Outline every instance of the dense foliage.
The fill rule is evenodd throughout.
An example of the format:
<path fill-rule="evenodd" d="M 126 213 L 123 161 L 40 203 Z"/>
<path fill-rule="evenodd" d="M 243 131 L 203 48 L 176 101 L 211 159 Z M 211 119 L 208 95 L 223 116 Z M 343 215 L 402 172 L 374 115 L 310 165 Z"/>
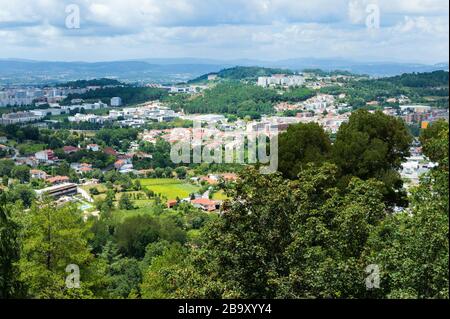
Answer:
<path fill-rule="evenodd" d="M 114 79 L 103 78 L 99 79 L 83 80 L 72 81 L 58 85 L 63 87 L 80 88 L 86 88 L 90 86 L 123 86 L 126 84 Z"/>
<path fill-rule="evenodd" d="M 173 209 L 166 209 L 156 194 L 147 194 L 156 201 L 147 214 L 132 214 L 133 210 L 128 210 L 129 200 L 120 201 L 117 207 L 114 203 L 116 183 L 120 181 L 128 189 L 141 189 L 128 177 L 114 172 L 104 177 L 110 185 L 104 200 L 99 206 L 102 218 L 83 221 L 82 215 L 74 205 L 68 205 L 56 208 L 53 204 L 42 202 L 32 204 L 30 210 L 25 211 L 20 201 L 15 204 L 7 198 L 9 190 L 3 194 L 0 213 L 1 287 L 2 297 L 61 298 L 448 298 L 448 209 L 448 124 L 439 122 L 422 136 L 426 155 L 434 158 L 438 163 L 411 192 L 409 208 L 393 215 L 385 199 L 385 182 L 375 176 L 350 176 L 345 188 L 340 185 L 341 168 L 332 161 L 340 152 L 316 162 L 303 160 L 296 177 L 286 179 L 280 174 L 262 175 L 250 167 L 241 172 L 239 181 L 224 186 L 231 199 L 226 201 L 219 216 L 203 213 L 187 204 L 180 203 Z M 386 143 L 384 155 L 392 160 L 383 164 L 386 171 L 397 165 L 403 132 L 395 124 L 375 113 L 371 119 L 389 132 L 379 132 L 365 121 L 369 115 L 358 111 L 344 130 L 379 138 Z M 68 275 L 66 267 L 73 264 L 78 265 L 82 277 L 79 289 L 68 289 L 65 280 Z M 378 289 L 367 285 L 368 267 L 377 266 L 380 283 Z M 311 125 L 290 130 L 302 138 L 311 130 L 321 135 L 318 127 Z M 320 151 L 311 149 L 308 156 L 314 157 Z M 120 218 L 116 214 L 118 209 L 127 213 Z M 324 150 L 329 147 L 328 141 L 324 140 Z"/>
<path fill-rule="evenodd" d="M 296 179 L 298 174 L 309 163 L 315 163 L 332 162 L 337 166 L 339 178 L 337 186 L 344 190 L 354 176 L 366 180 L 373 178 L 383 182 L 384 188 L 383 192 L 387 204 L 405 205 L 405 195 L 402 189 L 403 184 L 398 172 L 402 163 L 409 154 L 409 147 L 412 139 L 406 127 L 400 120 L 386 115 L 381 112 L 370 113 L 364 110 L 359 110 L 352 113 L 348 123 L 344 123 L 340 128 L 333 144 L 323 128 L 316 124 L 300 124 L 289 127 L 287 132 L 280 135 L 279 142 L 279 170 L 285 177 Z"/>
<path fill-rule="evenodd" d="M 378 101 L 380 105 L 393 106 L 398 106 L 398 102 L 391 105 L 386 99 L 403 95 L 408 97 L 412 103 L 425 103 L 432 106 L 441 107 L 448 107 L 449 85 L 448 87 L 449 73 L 445 71 L 436 71 L 431 73 L 405 74 L 394 77 L 375 79 L 353 80 L 347 81 L 345 85 L 328 87 L 322 88 L 320 92 L 334 94 L 346 94 L 344 101 L 355 109 L 366 107 L 366 102 L 373 101 Z"/>
<path fill-rule="evenodd" d="M 237 82 L 222 82 L 211 88 L 206 90 L 202 94 L 192 98 L 172 97 L 167 100 L 173 109 L 183 110 L 188 113 L 213 113 L 232 114 L 242 118 L 248 116 L 255 119 L 264 114 L 274 114 L 273 104 L 283 101 L 296 102 L 303 101 L 315 95 L 313 91 L 307 88 L 295 87 L 279 92 L 273 89 L 266 89 L 252 84 L 248 84 Z"/>
<path fill-rule="evenodd" d="M 158 100 L 164 98 L 168 94 L 165 90 L 156 88 L 140 87 L 106 87 L 101 89 L 91 90 L 82 94 L 69 94 L 63 103 L 69 103 L 73 99 L 96 100 L 101 100 L 105 103 L 109 104 L 112 97 L 121 97 L 123 104 L 126 105 L 138 104 L 152 100 Z"/>
<path fill-rule="evenodd" d="M 232 68 L 224 69 L 216 73 L 211 73 L 217 75 L 220 79 L 235 80 L 255 80 L 259 77 L 266 76 L 270 76 L 276 74 L 293 74 L 293 72 L 289 70 L 285 69 L 268 68 L 258 67 L 246 67 L 238 66 Z M 195 83 L 205 81 L 208 79 L 208 74 L 207 74 L 190 81 L 187 83 Z"/>

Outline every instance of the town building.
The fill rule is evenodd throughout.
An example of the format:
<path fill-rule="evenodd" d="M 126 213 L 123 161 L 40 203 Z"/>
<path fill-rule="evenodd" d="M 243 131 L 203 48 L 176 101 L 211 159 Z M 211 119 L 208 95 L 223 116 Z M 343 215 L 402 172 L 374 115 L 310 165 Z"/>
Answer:
<path fill-rule="evenodd" d="M 47 162 L 56 160 L 57 158 L 54 153 L 53 150 L 45 150 L 35 153 L 35 157 L 38 161 L 43 162 Z"/>
<path fill-rule="evenodd" d="M 113 97 L 112 99 L 111 97 L 110 103 L 111 107 L 118 107 L 122 106 L 122 99 L 119 97 Z"/>
<path fill-rule="evenodd" d="M 47 196 L 55 198 L 59 198 L 63 196 L 71 196 L 76 195 L 78 191 L 77 186 L 76 184 L 72 183 L 63 183 L 65 184 L 61 184 L 45 188 L 40 190 L 36 190 L 36 193 L 38 197 L 42 198 L 43 196 Z"/>

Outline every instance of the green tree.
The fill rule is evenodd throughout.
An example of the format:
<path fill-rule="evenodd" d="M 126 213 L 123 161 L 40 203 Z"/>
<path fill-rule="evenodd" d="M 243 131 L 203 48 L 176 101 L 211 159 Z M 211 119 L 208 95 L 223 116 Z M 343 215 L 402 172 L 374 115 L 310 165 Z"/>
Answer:
<path fill-rule="evenodd" d="M 33 201 L 36 197 L 36 193 L 35 192 L 29 185 L 25 184 L 17 184 L 12 187 L 6 194 L 8 201 L 12 202 L 21 201 L 25 207 L 30 207 Z"/>
<path fill-rule="evenodd" d="M 145 253 L 145 248 L 149 243 L 157 241 L 159 237 L 160 226 L 157 219 L 145 216 L 128 217 L 120 224 L 117 227 L 114 235 L 115 237 L 120 251 L 127 256 L 137 258 L 142 258 Z"/>
<path fill-rule="evenodd" d="M 412 141 L 412 138 L 403 122 L 397 118 L 386 115 L 379 111 L 373 113 L 363 110 L 358 110 L 351 115 L 348 123 L 343 123 L 337 134 L 335 142 L 332 149 L 333 155 L 333 161 L 338 167 L 342 177 L 340 180 L 341 188 L 345 188 L 349 181 L 355 176 L 364 180 L 374 178 L 383 182 L 385 186 L 384 192 L 386 201 L 389 205 L 396 204 L 402 206 L 406 205 L 406 195 L 402 189 L 403 184 L 398 172 L 402 163 L 409 154 L 409 148 Z"/>
<path fill-rule="evenodd" d="M 16 166 L 12 169 L 11 173 L 11 177 L 14 178 L 18 179 L 21 183 L 26 183 L 30 181 L 30 169 L 28 166 L 24 165 L 19 165 L 21 166 Z"/>
<path fill-rule="evenodd" d="M 0 204 L 0 299 L 18 298 L 22 296 L 22 286 L 18 277 L 19 275 L 17 267 L 15 264 L 19 259 L 20 254 L 19 225 L 11 218 L 11 208 L 6 208 L 4 195 L 1 193 Z"/>
<path fill-rule="evenodd" d="M 292 179 L 296 179 L 300 171 L 309 163 L 321 163 L 330 157 L 331 145 L 330 138 L 320 125 L 312 123 L 289 126 L 288 131 L 279 135 L 279 163 L 278 167 L 285 177 Z"/>
<path fill-rule="evenodd" d="M 139 294 L 140 289 L 140 285 L 142 281 L 142 276 L 139 263 L 136 259 L 130 258 L 122 258 L 110 264 L 109 269 L 109 278 L 108 291 L 110 296 L 114 298 L 125 298 L 129 297 L 131 293 Z"/>
<path fill-rule="evenodd" d="M 312 297 L 335 298 L 366 297 L 363 252 L 371 232 L 385 217 L 385 208 L 381 191 L 382 183 L 374 180 L 363 181 L 354 177 L 343 194 L 334 187 L 337 171 L 334 165 L 327 164 L 318 168 L 310 165 L 300 172 L 299 181 L 288 181 L 277 175 L 261 175 L 252 170 L 243 172 L 239 181 L 229 194 L 235 201 L 225 203 L 223 215 L 209 224 L 204 232 L 204 243 L 199 253 L 194 254 L 195 272 L 185 272 L 192 278 L 198 278 L 199 272 L 207 276 L 207 281 L 187 278 L 178 269 L 174 274 L 190 282 L 193 286 L 181 284 L 180 294 L 192 297 L 204 293 L 203 297 L 262 298 L 308 298 Z"/>
<path fill-rule="evenodd" d="M 172 246 L 166 247 L 161 255 L 154 257 L 151 264 L 145 272 L 141 288 L 142 294 L 142 298 L 149 299 L 163 299 L 176 298 L 177 296 L 176 292 L 182 284 L 177 272 L 182 270 L 185 266 L 188 257 L 187 250 L 178 244 L 173 244 Z"/>
<path fill-rule="evenodd" d="M 407 211 L 390 216 L 376 230 L 372 235 L 366 254 L 369 263 L 378 264 L 381 270 L 380 277 L 380 295 L 390 298 L 449 298 L 449 211 L 448 136 L 448 126 L 438 134 L 426 139 L 424 148 L 429 150 L 440 149 L 433 155 L 439 166 L 423 177 L 419 186 L 412 190 L 411 202 L 410 207 Z"/>
<path fill-rule="evenodd" d="M 21 281 L 28 289 L 28 296 L 34 298 L 91 298 L 95 295 L 100 296 L 100 290 L 104 284 L 103 280 L 104 268 L 101 263 L 98 263 L 90 251 L 87 239 L 89 235 L 88 228 L 77 209 L 72 206 L 67 206 L 56 208 L 53 204 L 46 203 L 38 205 L 33 205 L 29 212 L 20 217 L 21 222 L 23 243 L 21 258 L 18 263 Z M 65 282 L 67 276 L 66 267 L 72 264 L 77 265 L 80 270 L 80 289 L 68 289 Z"/>
<path fill-rule="evenodd" d="M 128 194 L 126 193 L 125 193 L 120 197 L 119 204 L 119 208 L 125 210 L 130 210 L 134 209 L 134 207 L 133 203 L 130 198 Z"/>
<path fill-rule="evenodd" d="M 448 121 L 440 120 L 431 124 L 428 128 L 421 131 L 420 140 L 423 147 L 423 151 L 426 156 L 430 158 L 431 161 L 437 162 L 445 158 L 446 149 L 439 144 L 441 141 L 438 136 L 447 130 L 448 130 L 449 126 Z"/>
<path fill-rule="evenodd" d="M 0 160 L 0 175 L 2 176 L 6 176 L 11 177 L 11 173 L 12 171 L 15 167 L 14 161 L 5 159 L 1 159 L 3 160 Z"/>

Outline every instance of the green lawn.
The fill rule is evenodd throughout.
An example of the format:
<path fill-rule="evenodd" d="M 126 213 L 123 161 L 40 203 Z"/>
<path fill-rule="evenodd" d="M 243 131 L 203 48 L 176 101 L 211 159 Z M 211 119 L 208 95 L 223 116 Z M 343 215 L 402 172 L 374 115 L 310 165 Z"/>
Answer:
<path fill-rule="evenodd" d="M 142 215 L 152 215 L 153 211 L 151 202 L 146 202 L 148 203 L 144 206 L 134 210 L 114 210 L 113 213 L 113 217 L 115 221 L 120 222 L 124 220 L 125 218 L 137 216 Z"/>
<path fill-rule="evenodd" d="M 195 193 L 200 189 L 199 187 L 185 182 L 180 180 L 172 179 L 140 179 L 141 185 L 156 193 L 160 194 L 168 199 L 184 198 L 188 197 L 191 193 Z"/>
<path fill-rule="evenodd" d="M 214 192 L 213 199 L 216 200 L 225 200 L 230 198 L 221 190 L 219 191 L 215 193 Z"/>
<path fill-rule="evenodd" d="M 28 142 L 30 143 L 24 143 L 16 145 L 16 147 L 19 151 L 21 155 L 26 156 L 33 155 L 37 152 L 44 150 L 47 146 L 46 144 L 42 144 L 34 143 Z"/>
<path fill-rule="evenodd" d="M 140 179 L 141 185 L 144 186 L 162 185 L 175 184 L 179 184 L 183 183 L 183 181 L 175 179 L 167 178 L 143 178 L 145 179 Z"/>

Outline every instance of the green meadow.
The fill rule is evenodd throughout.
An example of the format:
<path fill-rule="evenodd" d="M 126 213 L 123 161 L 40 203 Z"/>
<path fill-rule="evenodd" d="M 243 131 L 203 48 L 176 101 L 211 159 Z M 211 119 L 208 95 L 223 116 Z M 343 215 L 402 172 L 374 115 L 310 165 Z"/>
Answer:
<path fill-rule="evenodd" d="M 186 198 L 191 194 L 199 191 L 200 187 L 185 182 L 180 180 L 172 179 L 153 179 L 140 179 L 141 185 L 152 191 L 165 197 L 169 200 L 179 198 Z"/>

